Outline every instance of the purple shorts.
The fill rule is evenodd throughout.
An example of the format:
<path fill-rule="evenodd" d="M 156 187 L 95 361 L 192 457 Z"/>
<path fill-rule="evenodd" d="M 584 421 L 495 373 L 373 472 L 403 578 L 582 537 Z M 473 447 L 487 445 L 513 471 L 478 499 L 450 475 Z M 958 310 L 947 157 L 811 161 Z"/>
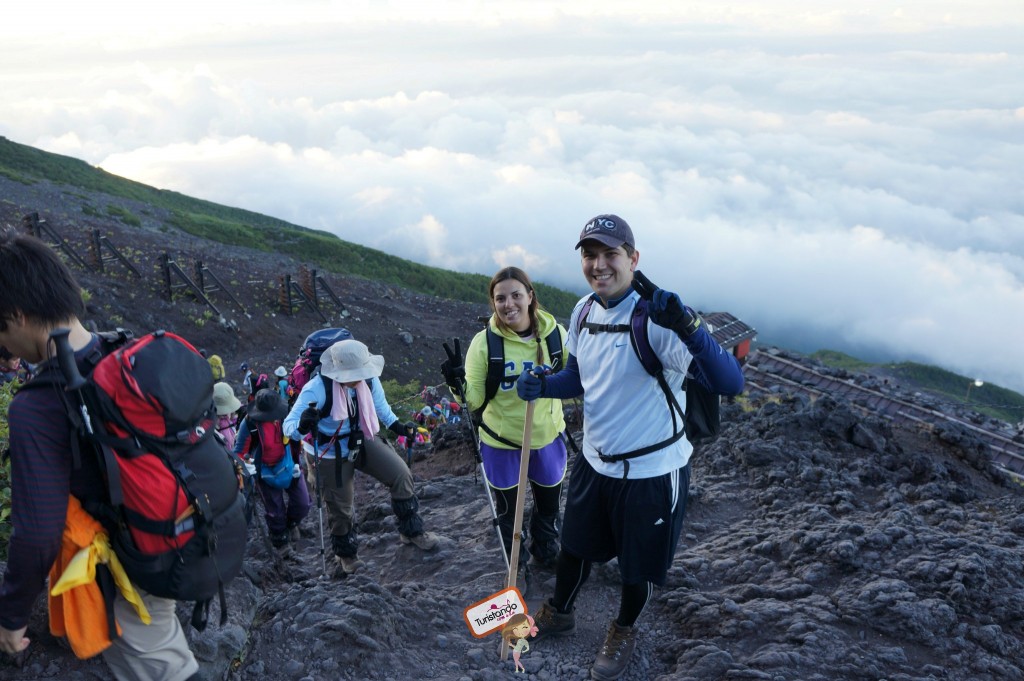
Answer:
<path fill-rule="evenodd" d="M 540 449 L 531 449 L 528 466 L 528 479 L 536 484 L 550 487 L 561 483 L 566 473 L 567 455 L 565 443 L 560 436 L 553 441 Z M 518 486 L 521 451 L 517 450 L 496 448 L 481 442 L 480 450 L 485 476 L 489 484 L 498 489 L 507 489 Z"/>

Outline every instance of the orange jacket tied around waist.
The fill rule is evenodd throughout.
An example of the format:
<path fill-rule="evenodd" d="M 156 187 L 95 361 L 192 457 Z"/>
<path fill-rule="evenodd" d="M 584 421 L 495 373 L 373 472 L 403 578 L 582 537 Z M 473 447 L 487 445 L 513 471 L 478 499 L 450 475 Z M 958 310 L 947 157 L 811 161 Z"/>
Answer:
<path fill-rule="evenodd" d="M 108 537 L 101 524 L 84 510 L 76 497 L 70 496 L 60 552 L 49 573 L 51 588 L 48 598 L 50 631 L 54 636 L 66 636 L 76 656 L 82 659 L 93 657 L 107 648 L 120 630 L 113 618 L 114 587 L 118 589 L 127 601 L 133 605 L 142 621 L 149 625 L 151 618 L 139 594 L 135 589 L 110 545 Z"/>

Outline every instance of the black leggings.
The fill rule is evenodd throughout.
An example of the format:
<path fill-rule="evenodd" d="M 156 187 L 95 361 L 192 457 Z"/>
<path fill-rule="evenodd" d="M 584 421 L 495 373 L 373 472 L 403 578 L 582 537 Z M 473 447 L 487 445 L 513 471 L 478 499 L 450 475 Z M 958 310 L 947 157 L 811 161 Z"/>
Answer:
<path fill-rule="evenodd" d="M 562 613 L 571 612 L 580 589 L 590 575 L 592 563 L 568 552 L 563 549 L 559 554 L 556 570 L 556 581 L 555 592 L 550 604 Z M 653 585 L 648 580 L 632 584 L 623 584 L 621 588 L 620 608 L 616 621 L 620 626 L 631 627 L 639 617 L 653 593 Z"/>
<path fill-rule="evenodd" d="M 494 493 L 496 515 L 507 556 L 511 551 L 511 545 L 514 526 L 515 508 L 518 490 L 518 486 L 505 489 L 491 488 Z M 558 514 L 561 490 L 561 484 L 550 487 L 538 485 L 530 481 L 534 501 L 531 522 L 536 522 L 534 515 L 543 518 L 551 518 L 553 523 Z"/>

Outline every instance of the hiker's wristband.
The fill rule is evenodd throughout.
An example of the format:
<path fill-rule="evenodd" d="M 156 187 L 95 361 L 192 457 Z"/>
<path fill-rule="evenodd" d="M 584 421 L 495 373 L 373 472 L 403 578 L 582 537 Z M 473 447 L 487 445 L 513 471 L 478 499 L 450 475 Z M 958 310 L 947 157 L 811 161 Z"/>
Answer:
<path fill-rule="evenodd" d="M 695 335 L 703 324 L 699 315 L 690 307 L 683 305 L 683 309 L 682 318 L 673 326 L 673 330 L 685 341 Z"/>

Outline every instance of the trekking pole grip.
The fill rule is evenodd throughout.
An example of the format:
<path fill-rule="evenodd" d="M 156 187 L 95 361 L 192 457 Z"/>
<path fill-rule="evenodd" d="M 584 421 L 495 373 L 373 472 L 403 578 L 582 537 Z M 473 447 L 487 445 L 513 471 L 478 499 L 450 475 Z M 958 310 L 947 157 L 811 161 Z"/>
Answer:
<path fill-rule="evenodd" d="M 79 390 L 87 383 L 79 372 L 69 340 L 70 329 L 64 328 L 58 328 L 49 335 L 55 346 L 57 360 L 59 368 L 65 379 L 68 390 Z"/>

